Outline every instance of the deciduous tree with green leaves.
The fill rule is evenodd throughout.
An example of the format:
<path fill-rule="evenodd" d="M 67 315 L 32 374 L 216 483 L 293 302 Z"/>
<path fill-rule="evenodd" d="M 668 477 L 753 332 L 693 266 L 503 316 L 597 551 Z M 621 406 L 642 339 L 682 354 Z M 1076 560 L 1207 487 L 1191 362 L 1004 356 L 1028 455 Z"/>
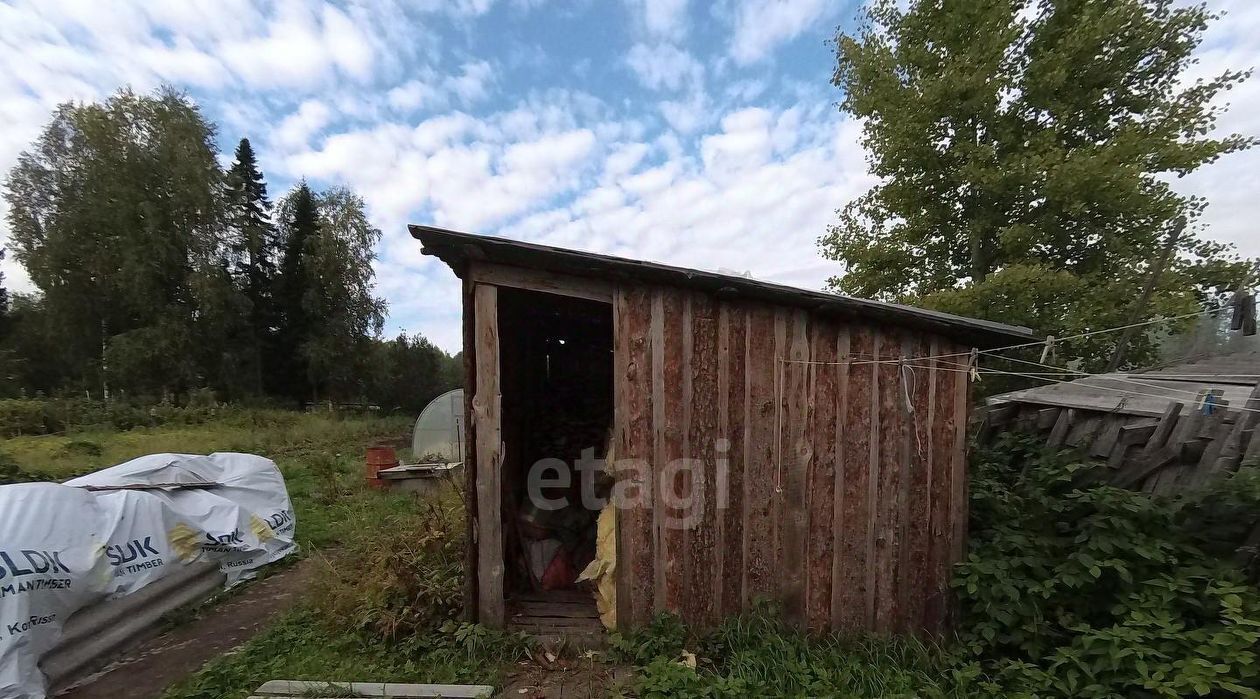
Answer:
<path fill-rule="evenodd" d="M 1247 73 L 1230 70 L 1198 78 L 1195 53 L 1214 14 L 1201 5 L 1187 6 L 1163 0 L 918 0 L 906 7 L 892 0 L 873 0 L 857 30 L 837 35 L 834 84 L 845 92 L 840 108 L 861 121 L 869 165 L 880 182 L 841 209 L 838 222 L 819 240 L 823 255 L 844 263 L 844 274 L 830 280 L 834 290 L 866 297 L 902 300 L 963 314 L 1023 324 L 1058 337 L 1127 323 L 1140 289 L 1162 245 L 1181 216 L 1191 222 L 1141 319 L 1187 312 L 1255 279 L 1256 263 L 1240 259 L 1231 247 L 1199 238 L 1195 224 L 1207 202 L 1175 192 L 1170 181 L 1257 142 L 1252 136 L 1215 134 L 1222 94 L 1246 78 Z M 1114 339 L 1103 336 L 1067 348 L 1090 368 L 1102 367 L 1111 351 Z M 1136 365 L 1153 358 L 1154 339 L 1148 334 L 1137 337 L 1127 356 Z"/>
<path fill-rule="evenodd" d="M 284 393 L 295 398 L 350 400 L 363 396 L 368 387 L 371 341 L 381 330 L 386 303 L 373 294 L 375 246 L 382 233 L 369 223 L 362 198 L 347 188 L 337 186 L 318 194 L 303 180 L 278 205 L 283 251 L 280 270 L 278 301 L 281 313 L 280 338 L 281 354 L 286 363 Z"/>
<path fill-rule="evenodd" d="M 102 103 L 62 104 L 32 148 L 21 154 L 5 185 L 12 249 L 43 296 L 42 303 L 76 372 L 66 382 L 106 392 L 110 384 L 155 396 L 207 381 L 196 358 L 219 340 L 212 335 L 199 336 L 206 290 L 216 283 L 215 271 L 223 244 L 222 176 L 214 143 L 214 128 L 189 98 L 166 87 L 148 96 L 123 89 Z"/>
<path fill-rule="evenodd" d="M 309 381 L 317 394 L 345 399 L 363 395 L 367 388 L 373 338 L 381 332 L 386 308 L 385 302 L 373 294 L 375 247 L 382 233 L 367 218 L 363 199 L 348 188 L 334 187 L 321 193 L 316 200 L 320 219 L 316 235 L 308 240 L 303 254 L 307 284 L 302 303 L 307 318 L 319 320 L 309 324 L 300 346 L 300 352 L 306 363 Z"/>

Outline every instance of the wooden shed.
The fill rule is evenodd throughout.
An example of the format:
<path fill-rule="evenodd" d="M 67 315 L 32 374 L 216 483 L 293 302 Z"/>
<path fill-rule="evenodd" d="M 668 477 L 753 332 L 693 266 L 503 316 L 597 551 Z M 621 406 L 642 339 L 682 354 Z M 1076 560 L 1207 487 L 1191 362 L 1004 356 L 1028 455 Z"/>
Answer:
<path fill-rule="evenodd" d="M 526 584 L 513 548 L 524 545 L 517 521 L 529 518 L 521 489 L 524 470 L 541 458 L 572 459 L 575 444 L 603 434 L 615 476 L 616 616 L 619 628 L 642 625 L 660 611 L 676 612 L 689 624 L 707 626 L 764 598 L 779 601 L 788 617 L 812 629 L 910 632 L 940 629 L 947 619 L 949 567 L 964 553 L 967 516 L 965 447 L 969 405 L 969 374 L 955 369 L 975 349 L 1028 341 L 1030 330 L 894 304 L 857 299 L 725 275 L 413 225 L 410 233 L 462 278 L 469 462 L 466 467 L 470 543 L 468 601 L 474 617 L 491 626 L 511 623 L 517 601 L 548 599 Z M 680 459 L 692 459 L 690 469 L 672 467 Z"/>

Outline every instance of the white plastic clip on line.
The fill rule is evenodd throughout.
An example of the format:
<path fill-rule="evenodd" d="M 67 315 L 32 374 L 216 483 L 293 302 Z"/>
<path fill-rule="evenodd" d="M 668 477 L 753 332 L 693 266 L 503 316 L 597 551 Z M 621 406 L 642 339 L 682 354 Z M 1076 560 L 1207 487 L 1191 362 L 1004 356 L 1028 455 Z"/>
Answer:
<path fill-rule="evenodd" d="M 1042 364 L 1046 364 L 1049 357 L 1051 357 L 1054 352 L 1054 347 L 1055 337 L 1052 335 L 1048 335 L 1039 361 Z"/>
<path fill-rule="evenodd" d="M 978 348 L 972 348 L 969 360 L 970 376 L 970 382 L 976 382 L 980 380 L 980 374 L 978 370 Z"/>

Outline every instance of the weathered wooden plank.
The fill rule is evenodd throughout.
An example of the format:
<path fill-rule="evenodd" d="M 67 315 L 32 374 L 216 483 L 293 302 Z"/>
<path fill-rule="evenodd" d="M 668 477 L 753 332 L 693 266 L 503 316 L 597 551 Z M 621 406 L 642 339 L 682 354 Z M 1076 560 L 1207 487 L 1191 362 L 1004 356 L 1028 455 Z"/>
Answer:
<path fill-rule="evenodd" d="M 1121 415 L 1111 415 L 1106 417 L 1100 430 L 1090 447 L 1089 454 L 1094 457 L 1100 458 L 1107 457 L 1115 447 L 1120 435 L 1121 429 L 1125 421 L 1125 417 Z"/>
<path fill-rule="evenodd" d="M 504 623 L 504 568 L 500 470 L 502 463 L 498 317 L 497 308 L 497 287 L 479 283 L 475 288 L 475 327 L 476 383 L 473 401 L 473 415 L 478 435 L 476 450 L 478 526 L 478 608 L 481 623 L 493 627 L 502 627 Z"/>
<path fill-rule="evenodd" d="M 464 620 L 472 622 L 478 621 L 478 602 L 479 594 L 477 565 L 479 549 L 476 543 L 478 524 L 476 438 L 476 427 L 472 412 L 472 400 L 465 400 L 463 404 L 465 432 L 464 457 L 464 482 L 465 530 L 466 544 L 464 556 L 465 571 L 463 593 L 465 603 Z M 462 355 L 465 387 L 476 387 L 476 356 L 475 307 L 474 284 L 465 277 L 462 281 Z"/>
<path fill-rule="evenodd" d="M 809 511 L 807 488 L 807 479 L 812 467 L 813 451 L 810 405 L 810 343 L 811 325 L 808 312 L 797 310 L 785 317 L 788 362 L 783 368 L 783 388 L 784 408 L 782 430 L 782 479 L 780 555 L 780 592 L 786 617 L 794 623 L 803 624 L 805 620 L 805 586 L 807 559 L 807 527 Z"/>
<path fill-rule="evenodd" d="M 580 277 L 561 274 L 531 268 L 507 266 L 484 262 L 473 262 L 470 267 L 470 277 L 475 282 L 542 292 L 611 303 L 613 299 L 614 286 L 606 281 L 589 277 Z"/>
<path fill-rule="evenodd" d="M 952 457 L 955 434 L 957 376 L 961 374 L 942 364 L 950 360 L 933 361 L 932 399 L 933 403 L 930 430 L 930 453 L 931 469 L 929 563 L 932 573 L 932 582 L 925 612 L 929 627 L 938 633 L 943 631 L 949 606 L 950 592 L 948 585 L 951 574 L 952 558 L 951 544 L 952 532 L 951 507 L 953 468 Z M 931 355 L 937 355 L 951 351 L 951 343 L 938 339 L 932 345 Z M 1062 412 L 1057 420 L 1065 421 Z"/>
<path fill-rule="evenodd" d="M 1052 428 L 1055 424 L 1059 414 L 1063 408 L 1052 407 L 1037 409 L 1036 426 L 1038 430 L 1047 430 Z"/>
<path fill-rule="evenodd" d="M 1148 454 L 1144 453 L 1139 461 L 1123 469 L 1112 479 L 1112 483 L 1118 487 L 1129 488 L 1141 483 L 1155 472 L 1177 461 L 1180 455 L 1180 451 L 1169 447 L 1164 447 L 1156 451 Z"/>
<path fill-rule="evenodd" d="M 875 433 L 879 446 L 879 474 L 877 494 L 875 500 L 875 560 L 876 580 L 875 631 L 890 632 L 898 630 L 900 614 L 897 589 L 900 584 L 898 566 L 902 541 L 902 481 L 905 471 L 905 428 L 901 371 L 896 361 L 902 357 L 901 339 L 893 328 L 881 328 L 878 337 L 878 352 L 881 362 L 878 366 L 878 428 Z"/>
<path fill-rule="evenodd" d="M 808 520 L 806 526 L 806 624 L 812 630 L 822 630 L 830 628 L 832 607 L 832 579 L 834 561 L 836 498 L 836 465 L 838 390 L 839 367 L 837 363 L 837 326 L 831 322 L 818 322 L 813 325 L 811 359 L 815 362 L 810 373 L 811 384 L 810 388 L 814 452 L 807 479 Z"/>
<path fill-rule="evenodd" d="M 1142 452 L 1142 456 L 1150 456 L 1164 446 L 1174 431 L 1179 421 L 1184 404 L 1180 402 L 1170 402 L 1166 407 L 1151 437 L 1147 440 Z"/>
<path fill-rule="evenodd" d="M 1175 428 L 1164 446 L 1170 451 L 1176 453 L 1176 457 L 1162 465 L 1148 476 L 1142 486 L 1144 492 L 1156 494 L 1166 492 L 1175 484 L 1181 474 L 1183 454 L 1188 442 L 1195 439 L 1205 417 L 1201 412 L 1195 411 L 1180 417 Z"/>
<path fill-rule="evenodd" d="M 666 514 L 665 509 L 663 474 L 667 461 L 665 387 L 665 321 L 664 298 L 659 288 L 651 292 L 652 311 L 650 334 L 652 433 L 653 442 L 651 463 L 654 561 L 653 566 L 653 611 L 658 613 L 666 610 L 665 601 L 665 540 L 664 535 Z"/>
<path fill-rule="evenodd" d="M 903 549 L 903 588 L 906 592 L 902 608 L 905 630 L 915 632 L 925 629 L 927 601 L 932 579 L 929 568 L 931 475 L 929 458 L 932 400 L 930 360 L 917 359 L 932 355 L 929 339 L 918 334 L 903 349 L 915 359 L 907 375 L 911 382 L 910 393 L 912 412 L 907 416 L 910 448 L 907 508 L 903 511 L 906 518 L 907 539 Z"/>
<path fill-rule="evenodd" d="M 717 306 L 717 339 L 716 360 L 717 382 L 717 429 L 720 436 L 715 442 L 715 479 L 716 491 L 711 495 L 717 499 L 717 515 L 715 523 L 715 564 L 713 568 L 713 585 L 716 609 L 719 615 L 726 614 L 724 607 L 726 590 L 729 586 L 723 577 L 727 555 L 727 510 L 729 506 L 730 480 L 730 468 L 729 451 L 730 446 L 729 393 L 730 369 L 730 338 L 729 327 L 730 303 L 720 302 Z"/>
<path fill-rule="evenodd" d="M 751 305 L 748 316 L 746 357 L 747 389 L 745 399 L 745 411 L 747 426 L 744 519 L 744 588 L 745 602 L 773 596 L 777 589 L 774 528 L 775 438 L 777 412 L 775 389 L 777 368 L 775 338 L 775 316 L 772 308 Z"/>
<path fill-rule="evenodd" d="M 836 383 L 836 411 L 833 429 L 835 434 L 833 468 L 835 481 L 833 493 L 834 503 L 832 534 L 832 559 L 830 619 L 832 629 L 842 628 L 842 610 L 844 599 L 841 589 L 844 572 L 852 563 L 845 558 L 845 538 L 852 535 L 844 532 L 845 520 L 845 430 L 849 399 L 849 378 L 850 368 L 847 360 L 850 355 L 850 328 L 846 325 L 838 327 L 834 357 L 837 362 Z"/>
<path fill-rule="evenodd" d="M 1101 428 L 1103 419 L 1103 415 L 1092 414 L 1077 421 L 1069 431 L 1065 443 L 1068 447 L 1080 447 L 1090 442 Z"/>
<path fill-rule="evenodd" d="M 664 516 L 660 538 L 662 543 L 657 565 L 663 569 L 663 600 L 658 600 L 658 609 L 680 613 L 685 590 L 684 519 L 687 513 L 679 504 L 685 501 L 685 472 L 682 461 L 686 456 L 683 450 L 684 418 L 684 362 L 683 343 L 684 333 L 689 336 L 690 328 L 684 328 L 685 295 L 673 288 L 656 291 L 662 298 L 661 306 L 663 331 L 662 365 L 663 391 L 660 397 L 663 407 L 663 422 L 656 436 L 661 440 L 662 452 L 660 486 Z"/>
<path fill-rule="evenodd" d="M 746 324 L 747 314 L 743 307 L 723 304 L 722 311 L 725 322 L 725 367 L 719 374 L 725 381 L 725 386 L 719 388 L 720 411 L 729 448 L 727 454 L 727 477 L 725 487 L 719 487 L 720 520 L 723 540 L 719 547 L 721 561 L 717 573 L 721 582 L 720 593 L 722 614 L 727 615 L 737 613 L 743 608 L 743 516 L 745 500 L 746 426 L 745 414 L 746 376 L 745 371 L 746 351 Z"/>
<path fill-rule="evenodd" d="M 595 606 L 588 604 L 576 604 L 559 602 L 527 601 L 513 602 L 513 618 L 520 617 L 569 619 L 598 619 L 599 614 Z"/>
<path fill-rule="evenodd" d="M 968 443 L 966 430 L 967 418 L 971 402 L 971 384 L 968 374 L 954 371 L 955 390 L 954 411 L 954 440 L 950 451 L 951 463 L 951 497 L 950 501 L 951 539 L 949 565 L 952 571 L 952 566 L 966 557 L 969 521 L 969 480 L 967 468 L 968 456 Z M 954 352 L 967 352 L 972 348 L 962 345 L 954 345 Z M 954 615 L 952 604 L 949 611 L 949 619 Z"/>
<path fill-rule="evenodd" d="M 1076 410 L 1072 408 L 1063 408 L 1057 417 L 1054 425 L 1047 439 L 1047 446 L 1053 448 L 1061 447 L 1065 443 L 1068 434 L 1076 418 Z"/>
<path fill-rule="evenodd" d="M 837 578 L 837 627 L 842 630 L 855 631 L 868 630 L 873 620 L 873 602 L 874 586 L 871 551 L 873 536 L 870 489 L 877 463 L 878 440 L 872 440 L 871 422 L 875 397 L 876 365 L 869 361 L 875 345 L 871 329 L 865 326 L 851 326 L 849 332 L 850 346 L 844 424 L 841 433 L 841 464 L 843 476 L 842 507 L 837 553 L 843 562 Z"/>
<path fill-rule="evenodd" d="M 618 469 L 619 494 L 623 500 L 618 506 L 617 620 L 624 625 L 632 628 L 648 623 L 654 606 L 655 556 L 653 530 L 653 479 L 652 382 L 649 373 L 652 367 L 652 294 L 644 287 L 621 288 L 614 308 L 615 354 L 614 390 L 617 428 L 620 439 L 614 455 Z"/>
<path fill-rule="evenodd" d="M 691 565 L 690 542 L 698 521 L 694 482 L 698 469 L 691 444 L 691 425 L 693 409 L 693 383 L 694 377 L 691 366 L 693 350 L 692 307 L 696 294 L 686 291 L 683 295 L 681 330 L 682 353 L 680 373 L 682 381 L 681 398 L 682 420 L 680 426 L 681 449 L 676 464 L 678 469 L 673 478 L 674 485 L 671 491 L 677 499 L 675 512 L 679 518 L 678 525 L 681 540 L 677 573 L 681 578 L 679 585 L 680 592 L 674 609 L 686 623 L 700 626 L 692 588 L 694 575 Z"/>
<path fill-rule="evenodd" d="M 1260 428 L 1253 428 L 1248 443 L 1241 460 L 1241 465 L 1250 466 L 1255 466 L 1260 465 Z"/>
<path fill-rule="evenodd" d="M 1260 410 L 1260 385 L 1256 385 L 1244 405 L 1244 410 L 1237 411 L 1235 422 L 1227 436 L 1209 463 L 1206 455 L 1197 472 L 1197 485 L 1206 485 L 1212 481 L 1237 470 L 1242 460 L 1245 446 L 1245 437 L 1260 420 L 1260 413 L 1252 412 Z"/>
<path fill-rule="evenodd" d="M 990 424 L 994 427 L 1000 427 L 1006 424 L 1015 418 L 1018 414 L 1020 407 L 1020 403 L 1002 403 L 990 407 L 987 411 L 986 416 Z"/>
<path fill-rule="evenodd" d="M 690 411 L 688 423 L 687 455 L 698 460 L 689 474 L 693 524 L 688 530 L 687 551 L 688 599 L 685 606 L 689 613 L 687 617 L 693 623 L 704 626 L 715 624 L 719 615 L 719 599 L 717 581 L 711 573 L 717 569 L 716 534 L 718 516 L 717 501 L 717 471 L 715 442 L 724 435 L 719 431 L 718 412 L 719 394 L 717 360 L 719 348 L 717 303 L 706 294 L 692 294 L 690 320 Z"/>

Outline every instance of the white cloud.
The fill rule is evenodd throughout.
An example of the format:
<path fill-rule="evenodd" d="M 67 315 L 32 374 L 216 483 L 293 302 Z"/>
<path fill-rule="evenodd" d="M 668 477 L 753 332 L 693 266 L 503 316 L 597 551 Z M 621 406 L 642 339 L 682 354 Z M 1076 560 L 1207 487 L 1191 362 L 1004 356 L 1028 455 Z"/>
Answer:
<path fill-rule="evenodd" d="M 656 37 L 677 40 L 682 38 L 687 32 L 687 16 L 688 4 L 687 0 L 626 0 L 630 10 L 637 18 L 648 35 Z"/>
<path fill-rule="evenodd" d="M 734 28 L 730 49 L 731 56 L 738 64 L 745 65 L 766 59 L 778 44 L 796 37 L 810 27 L 828 31 L 831 27 L 818 25 L 838 4 L 832 0 L 744 0 L 735 6 L 733 21 Z"/>
<path fill-rule="evenodd" d="M 459 97 L 463 103 L 468 104 L 476 102 L 486 97 L 493 78 L 493 72 L 490 63 L 484 61 L 468 62 L 462 66 L 459 74 L 448 78 L 443 84 L 445 88 Z"/>
<path fill-rule="evenodd" d="M 310 99 L 303 102 L 296 111 L 282 120 L 271 136 L 273 144 L 287 150 L 294 151 L 306 147 L 314 136 L 329 123 L 333 115 L 330 109 L 325 103 L 315 99 Z"/>
<path fill-rule="evenodd" d="M 762 68 L 785 43 L 809 34 L 829 35 L 835 1 L 802 0 L 727 2 L 715 14 L 732 33 L 714 57 L 688 21 L 688 4 L 681 0 L 625 0 L 634 18 L 626 37 L 606 54 L 582 55 L 565 67 L 546 55 L 463 52 L 493 0 L 390 2 L 301 0 L 277 5 L 253 0 L 88 3 L 72 0 L 0 0 L 0 155 L 0 169 L 9 169 L 60 100 L 101 98 L 125 82 L 143 90 L 169 80 L 192 90 L 230 144 L 240 134 L 253 140 L 275 195 L 298 176 L 352 186 L 366 198 L 372 220 L 384 233 L 376 265 L 378 290 L 390 301 L 390 330 L 420 331 L 450 351 L 459 348 L 459 286 L 452 274 L 405 233 L 405 223 L 419 222 L 708 269 L 750 270 L 756 277 L 816 288 L 838 267 L 817 255 L 815 240 L 834 220 L 835 210 L 872 184 L 859 144 L 860 126 L 834 112 L 835 95 L 781 65 L 771 74 Z M 1260 240 L 1249 223 L 1260 217 L 1259 151 L 1230 156 L 1174 185 L 1209 198 L 1207 236 L 1239 242 L 1247 254 L 1260 255 Z M 1205 75 L 1260 64 L 1260 6 L 1241 0 L 1228 0 L 1229 18 L 1212 26 L 1199 67 Z M 1254 79 L 1227 96 L 1235 105 L 1220 126 L 1227 131 L 1260 132 L 1260 82 Z M 659 96 L 647 102 L 611 91 L 596 96 L 574 87 L 607 75 L 619 70 Z M 8 288 L 30 289 L 11 258 L 2 264 Z M 439 35 L 427 13 L 442 13 L 454 31 Z M 511 13 L 534 5 L 518 0 Z"/>
<path fill-rule="evenodd" d="M 660 105 L 660 110 L 667 123 L 677 132 L 685 134 L 690 134 L 706 124 L 712 119 L 711 107 L 706 93 L 701 90 L 696 90 L 684 99 L 663 101 Z"/>
<path fill-rule="evenodd" d="M 688 87 L 694 88 L 700 85 L 703 79 L 703 67 L 691 54 L 671 44 L 662 43 L 651 45 L 641 43 L 633 46 L 627 55 L 626 62 L 644 87 L 654 90 L 664 89 L 674 91 Z"/>

